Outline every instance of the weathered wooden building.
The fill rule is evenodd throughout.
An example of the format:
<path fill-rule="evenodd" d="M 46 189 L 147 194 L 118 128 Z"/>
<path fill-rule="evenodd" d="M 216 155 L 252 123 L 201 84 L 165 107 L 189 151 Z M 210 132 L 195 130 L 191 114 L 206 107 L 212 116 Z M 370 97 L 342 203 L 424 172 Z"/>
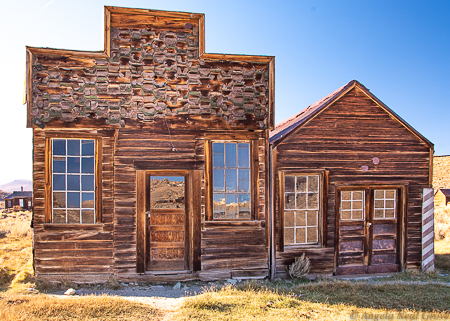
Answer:
<path fill-rule="evenodd" d="M 441 188 L 435 193 L 434 198 L 434 205 L 437 206 L 445 206 L 449 204 L 450 202 L 450 189 L 445 189 Z"/>
<path fill-rule="evenodd" d="M 285 273 L 285 266 L 304 253 L 311 259 L 311 273 L 343 274 L 391 272 L 420 267 L 425 259 L 432 260 L 429 247 L 432 242 L 432 207 L 427 199 L 433 195 L 425 192 L 432 184 L 433 145 L 378 99 L 355 79 L 294 116 L 279 124 L 270 135 L 273 163 L 274 195 L 274 234 L 272 258 L 273 272 L 277 276 Z M 422 208 L 424 195 L 428 203 Z"/>
<path fill-rule="evenodd" d="M 423 207 L 424 189 L 431 187 L 433 145 L 379 100 L 357 81 L 353 81 L 274 128 L 274 57 L 240 55 L 208 54 L 204 52 L 204 18 L 203 14 L 105 7 L 105 51 L 90 52 L 27 47 L 27 90 L 28 126 L 33 128 L 34 264 L 36 275 L 43 278 L 59 275 L 80 281 L 102 281 L 113 275 L 121 280 L 154 281 L 264 277 L 285 274 L 285 266 L 304 253 L 312 261 L 312 273 L 338 274 L 390 272 L 430 265 L 430 218 L 421 214 L 430 211 L 429 204 Z"/>
<path fill-rule="evenodd" d="M 16 211 L 23 210 L 32 210 L 32 200 L 33 198 L 32 191 L 23 191 L 23 187 L 21 191 L 15 191 L 9 195 L 5 197 L 5 209 L 12 209 Z"/>
<path fill-rule="evenodd" d="M 274 58 L 266 56 L 211 54 L 204 53 L 204 14 L 105 7 L 105 51 L 93 52 L 27 47 L 27 90 L 28 126 L 33 128 L 34 250 L 34 268 L 38 277 L 52 277 L 62 275 L 81 281 L 101 281 L 112 275 L 123 280 L 158 281 L 252 277 L 269 276 L 268 192 L 269 182 L 269 153 L 268 136 L 274 120 Z"/>

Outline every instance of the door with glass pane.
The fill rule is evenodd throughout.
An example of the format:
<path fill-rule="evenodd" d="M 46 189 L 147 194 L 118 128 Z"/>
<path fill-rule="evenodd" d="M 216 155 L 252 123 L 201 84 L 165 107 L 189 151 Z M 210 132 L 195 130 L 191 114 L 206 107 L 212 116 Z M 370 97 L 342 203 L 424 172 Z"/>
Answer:
<path fill-rule="evenodd" d="M 181 175 L 179 176 L 171 176 L 170 173 L 163 173 L 157 176 L 150 175 L 148 180 L 149 202 L 149 211 L 147 211 L 148 242 L 149 246 L 147 262 L 147 270 L 154 271 L 180 271 L 188 269 L 187 254 L 187 243 L 186 226 L 187 226 L 185 197 L 186 191 L 186 177 Z"/>
<path fill-rule="evenodd" d="M 398 238 L 400 228 L 399 219 L 399 189 L 393 188 L 357 188 L 353 189 L 338 190 L 337 242 L 336 247 L 337 259 L 336 266 L 336 274 L 379 273 L 400 271 L 400 265 L 399 259 L 400 243 Z"/>

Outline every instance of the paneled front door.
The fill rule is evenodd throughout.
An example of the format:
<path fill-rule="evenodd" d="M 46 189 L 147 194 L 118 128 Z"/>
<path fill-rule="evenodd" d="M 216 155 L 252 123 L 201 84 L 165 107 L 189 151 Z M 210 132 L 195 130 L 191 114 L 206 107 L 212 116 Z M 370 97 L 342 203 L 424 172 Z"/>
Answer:
<path fill-rule="evenodd" d="M 150 175 L 147 180 L 147 191 L 149 191 L 149 202 L 147 212 L 148 244 L 149 248 L 147 252 L 147 270 L 152 271 L 180 271 L 188 269 L 188 259 L 187 237 L 186 233 L 187 229 L 186 182 L 186 176 L 174 176 L 169 173 L 162 173 L 157 176 Z"/>
<path fill-rule="evenodd" d="M 401 188 L 388 187 L 358 188 L 338 189 L 337 231 L 336 258 L 336 274 L 383 273 L 401 271 L 401 259 L 400 255 L 402 242 L 401 238 L 402 224 L 400 205 Z"/>

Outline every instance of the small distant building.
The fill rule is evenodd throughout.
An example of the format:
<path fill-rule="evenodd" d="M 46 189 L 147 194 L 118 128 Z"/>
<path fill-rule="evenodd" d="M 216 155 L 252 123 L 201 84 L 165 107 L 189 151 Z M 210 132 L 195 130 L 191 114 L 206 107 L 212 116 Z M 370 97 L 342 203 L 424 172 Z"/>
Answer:
<path fill-rule="evenodd" d="M 5 209 L 10 209 L 10 208 L 16 211 L 23 210 L 31 210 L 32 208 L 32 191 L 23 191 L 23 187 L 21 191 L 15 191 L 9 195 L 5 197 Z"/>
<path fill-rule="evenodd" d="M 435 194 L 434 199 L 434 203 L 436 207 L 439 206 L 446 206 L 450 201 L 450 189 L 444 189 L 440 188 Z"/>

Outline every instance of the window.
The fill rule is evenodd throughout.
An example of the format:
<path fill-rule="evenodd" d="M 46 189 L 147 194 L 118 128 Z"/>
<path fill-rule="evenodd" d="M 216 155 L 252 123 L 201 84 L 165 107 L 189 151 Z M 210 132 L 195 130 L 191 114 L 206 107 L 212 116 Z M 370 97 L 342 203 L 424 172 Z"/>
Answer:
<path fill-rule="evenodd" d="M 375 190 L 374 197 L 374 219 L 396 219 L 396 214 L 395 212 L 397 199 L 396 194 L 397 190 Z"/>
<path fill-rule="evenodd" d="M 306 245 L 319 244 L 320 237 L 321 205 L 320 207 L 321 175 L 306 175 L 286 174 L 284 177 L 284 195 L 283 199 L 284 221 L 284 245 Z"/>
<path fill-rule="evenodd" d="M 90 224 L 95 223 L 96 212 L 95 203 L 96 199 L 95 194 L 95 178 L 95 139 L 55 139 L 51 139 L 52 160 L 51 158 L 52 200 L 51 222 L 56 223 L 79 223 Z"/>
<path fill-rule="evenodd" d="M 22 209 L 24 206 L 24 200 L 23 199 L 19 199 L 19 205 Z"/>
<path fill-rule="evenodd" d="M 341 191 L 341 207 L 340 205 L 341 212 L 341 220 L 365 220 L 364 202 L 365 203 L 365 190 L 360 190 L 358 191 Z"/>
<path fill-rule="evenodd" d="M 251 179 L 250 162 L 250 143 L 244 142 L 212 142 L 212 161 L 213 183 L 213 219 L 251 219 L 251 192 L 250 183 Z"/>

